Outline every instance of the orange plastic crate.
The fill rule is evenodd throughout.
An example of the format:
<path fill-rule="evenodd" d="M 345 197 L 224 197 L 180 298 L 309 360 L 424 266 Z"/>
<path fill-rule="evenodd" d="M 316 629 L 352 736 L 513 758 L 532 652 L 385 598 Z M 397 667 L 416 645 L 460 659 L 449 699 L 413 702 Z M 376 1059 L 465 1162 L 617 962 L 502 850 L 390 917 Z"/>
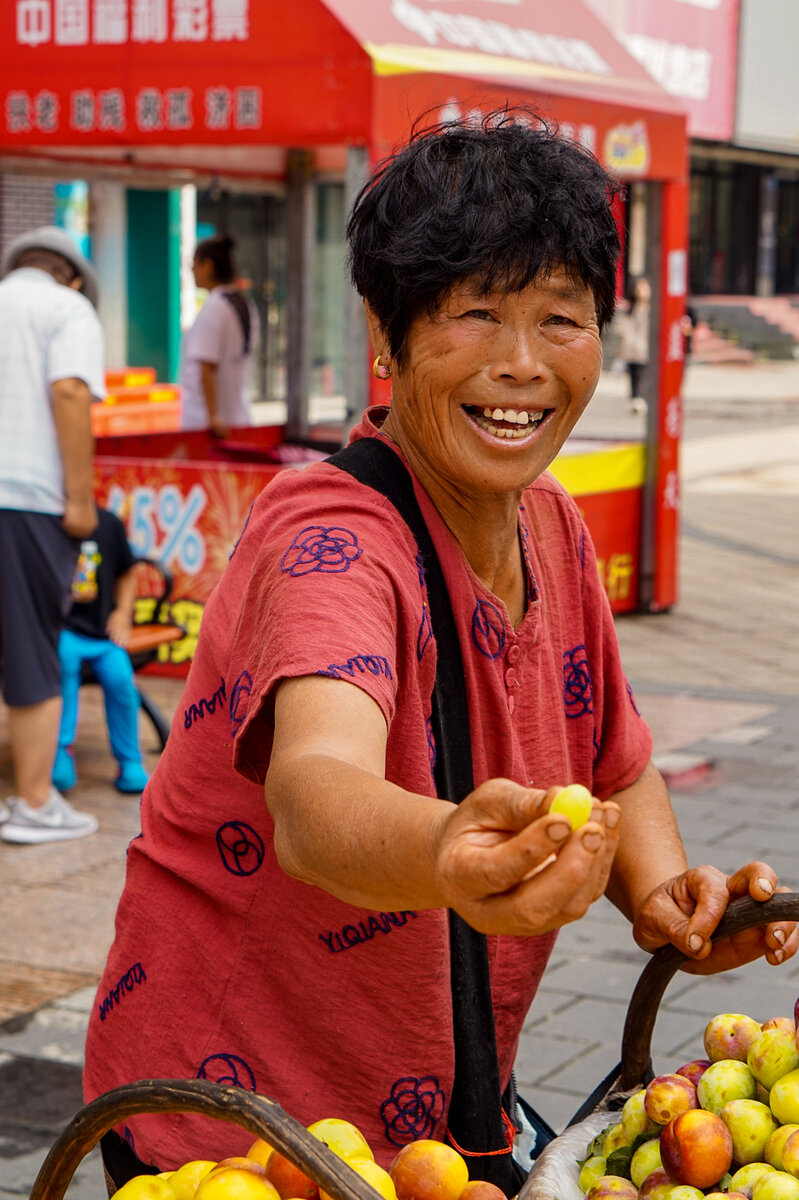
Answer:
<path fill-rule="evenodd" d="M 179 396 L 171 400 L 166 400 L 156 403 L 149 400 L 129 400 L 123 403 L 102 403 L 94 404 L 91 409 L 92 430 L 94 437 L 162 432 L 173 432 L 180 429 L 181 404 Z"/>
<path fill-rule="evenodd" d="M 147 366 L 145 367 L 127 367 L 107 370 L 105 376 L 106 386 L 109 390 L 120 387 L 136 387 L 155 383 L 157 378 L 155 368 Z"/>

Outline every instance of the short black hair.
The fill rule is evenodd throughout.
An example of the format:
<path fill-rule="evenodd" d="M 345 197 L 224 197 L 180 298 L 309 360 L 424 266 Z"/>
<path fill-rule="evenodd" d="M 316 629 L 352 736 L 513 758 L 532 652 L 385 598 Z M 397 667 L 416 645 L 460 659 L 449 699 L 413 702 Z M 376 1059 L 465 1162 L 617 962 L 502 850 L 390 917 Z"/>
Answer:
<path fill-rule="evenodd" d="M 559 134 L 557 129 L 531 108 L 503 108 L 475 121 L 467 119 L 415 129 L 406 147 L 378 165 L 355 201 L 348 220 L 349 264 L 353 285 L 372 308 L 388 338 L 391 355 L 400 362 L 410 322 L 423 311 L 433 312 L 456 282 L 469 278 L 482 290 L 520 291 L 542 274 L 561 267 L 593 291 L 600 330 L 614 314 L 619 237 L 612 204 L 619 187 L 590 151 Z"/>
<path fill-rule="evenodd" d="M 223 234 L 216 234 L 197 243 L 194 253 L 195 260 L 206 261 L 211 260 L 215 279 L 218 284 L 226 284 L 232 282 L 236 275 L 236 267 L 233 252 L 235 245 L 235 240 L 231 235 Z"/>

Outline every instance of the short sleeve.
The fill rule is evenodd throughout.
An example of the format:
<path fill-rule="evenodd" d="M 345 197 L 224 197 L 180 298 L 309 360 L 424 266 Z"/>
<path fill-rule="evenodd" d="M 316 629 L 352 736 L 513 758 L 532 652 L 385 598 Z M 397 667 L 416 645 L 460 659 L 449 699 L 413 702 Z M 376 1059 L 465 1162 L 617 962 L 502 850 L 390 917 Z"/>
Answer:
<path fill-rule="evenodd" d="M 224 299 L 217 295 L 212 294 L 208 298 L 198 314 L 193 330 L 192 345 L 193 356 L 197 361 L 218 364 L 223 356 L 223 347 L 228 304 Z"/>
<path fill-rule="evenodd" d="M 605 799 L 634 783 L 646 767 L 652 752 L 651 734 L 639 710 L 631 687 L 624 673 L 612 611 L 598 572 L 595 549 L 587 528 L 578 516 L 579 553 L 582 572 L 582 601 L 593 691 L 594 717 L 594 757 L 593 790 L 598 797 Z"/>
<path fill-rule="evenodd" d="M 77 293 L 49 343 L 47 355 L 47 380 L 49 384 L 64 379 L 77 378 L 84 382 L 95 399 L 102 400 L 106 393 L 104 367 L 104 341 L 102 327 L 94 309 L 88 300 Z"/>
<path fill-rule="evenodd" d="M 233 642 L 230 677 L 247 693 L 231 698 L 234 730 L 234 765 L 245 777 L 263 781 L 271 747 L 274 689 L 282 679 L 313 675 L 345 680 L 367 692 L 380 708 L 389 727 L 395 713 L 403 649 L 410 637 L 402 618 L 420 592 L 412 542 L 403 554 L 402 540 L 411 541 L 409 532 L 385 500 L 332 467 L 323 467 L 309 479 L 287 486 L 283 495 L 274 483 L 262 495 L 235 553 L 247 578 Z"/>

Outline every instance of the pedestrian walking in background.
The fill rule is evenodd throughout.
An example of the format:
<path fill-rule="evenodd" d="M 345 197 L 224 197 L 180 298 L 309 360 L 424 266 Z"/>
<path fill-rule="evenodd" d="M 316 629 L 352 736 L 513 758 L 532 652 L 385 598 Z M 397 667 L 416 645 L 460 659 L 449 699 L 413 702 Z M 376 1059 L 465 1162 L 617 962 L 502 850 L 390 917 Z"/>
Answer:
<path fill-rule="evenodd" d="M 98 520 L 92 490 L 91 402 L 104 396 L 104 350 L 102 329 L 95 310 L 98 277 L 64 230 L 43 226 L 13 241 L 4 258 L 0 297 L 0 552 L 0 645 L 3 698 L 8 707 L 15 794 L 0 806 L 0 836 L 7 842 L 38 843 L 86 836 L 97 829 L 96 817 L 76 811 L 51 784 L 61 712 L 61 690 L 58 639 L 70 601 L 70 591 L 81 539 L 93 530 Z"/>
<path fill-rule="evenodd" d="M 630 380 L 632 411 L 638 413 L 646 413 L 646 401 L 644 395 L 644 377 L 650 354 L 651 286 L 645 277 L 631 277 L 626 296 L 629 306 L 627 312 L 619 315 L 621 334 L 618 357 L 625 364 Z"/>
<path fill-rule="evenodd" d="M 84 663 L 89 664 L 103 691 L 110 746 L 120 769 L 114 785 L 122 793 L 141 793 L 148 779 L 140 748 L 138 730 L 139 693 L 135 685 L 132 664 L 126 648 L 130 637 L 135 599 L 134 557 L 129 545 L 123 523 L 114 513 L 102 508 L 98 510 L 98 523 L 90 537 L 82 543 L 72 589 L 73 604 L 60 636 L 59 645 L 63 707 L 53 778 L 54 786 L 64 791 L 76 784 L 76 771 L 72 748 L 77 730 L 80 688 Z"/>
<path fill-rule="evenodd" d="M 227 437 L 231 428 L 250 425 L 250 399 L 249 392 L 254 346 L 258 337 L 258 316 L 256 308 L 236 284 L 236 270 L 233 254 L 235 240 L 227 235 L 217 235 L 197 243 L 193 262 L 195 283 L 210 293 L 191 328 L 184 335 L 181 378 L 182 394 L 182 429 L 209 429 L 213 436 Z"/>

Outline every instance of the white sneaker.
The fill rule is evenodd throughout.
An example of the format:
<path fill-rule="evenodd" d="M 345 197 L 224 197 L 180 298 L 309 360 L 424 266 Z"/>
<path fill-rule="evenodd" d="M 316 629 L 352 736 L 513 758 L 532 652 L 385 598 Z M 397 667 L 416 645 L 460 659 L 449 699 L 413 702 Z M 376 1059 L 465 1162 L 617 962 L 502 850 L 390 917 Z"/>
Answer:
<path fill-rule="evenodd" d="M 2 824 L 8 820 L 11 814 L 9 809 L 7 805 L 2 801 L 0 801 L 0 824 Z"/>
<path fill-rule="evenodd" d="M 72 806 L 55 788 L 51 788 L 47 802 L 40 808 L 31 808 L 21 797 L 9 797 L 8 804 L 10 811 L 9 817 L 0 827 L 0 836 L 4 841 L 19 844 L 36 844 L 80 838 L 94 833 L 98 828 L 98 820 L 93 815 L 76 811 Z"/>

